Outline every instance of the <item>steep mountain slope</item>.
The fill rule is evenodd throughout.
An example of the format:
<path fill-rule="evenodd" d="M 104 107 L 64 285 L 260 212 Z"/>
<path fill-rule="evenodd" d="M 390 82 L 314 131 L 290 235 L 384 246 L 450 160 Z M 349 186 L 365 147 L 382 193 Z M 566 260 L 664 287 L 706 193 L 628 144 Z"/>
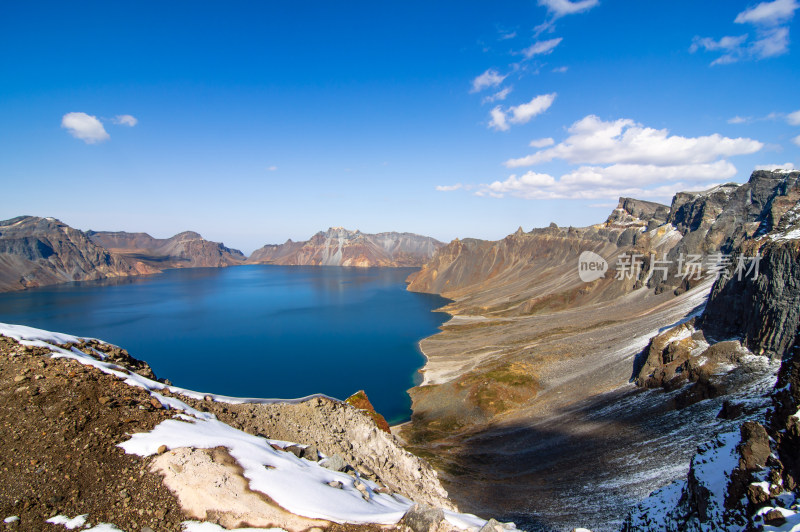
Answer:
<path fill-rule="evenodd" d="M 0 222 L 0 292 L 67 282 L 156 273 L 155 269 L 141 261 L 129 260 L 115 255 L 93 242 L 86 234 L 52 218 L 42 218 L 30 216 L 22 216 Z"/>
<path fill-rule="evenodd" d="M 757 331 L 758 341 L 715 342 L 732 338 L 723 334 L 691 335 L 693 321 L 661 342 L 677 341 L 707 350 L 706 359 L 715 376 L 710 383 L 706 372 L 681 365 L 680 352 L 660 344 L 656 353 L 681 379 L 666 387 L 663 379 L 648 393 L 630 383 L 648 359 L 650 338 L 701 313 L 717 273 L 737 266 L 737 257 L 752 257 L 762 242 L 795 234 L 785 228 L 797 204 L 800 173 L 755 172 L 745 185 L 725 185 L 706 191 L 677 194 L 669 208 L 623 198 L 605 223 L 586 228 L 551 228 L 516 233 L 498 242 L 469 240 L 450 242 L 410 280 L 409 289 L 439 293 L 455 301 L 444 308 L 454 316 L 438 334 L 420 343 L 427 358 L 422 385 L 411 389 L 414 415 L 401 432 L 409 443 L 435 462 L 455 499 L 468 508 L 515 519 L 523 528 L 537 530 L 585 525 L 594 530 L 612 530 L 620 526 L 628 508 L 657 487 L 686 473 L 694 448 L 711 435 L 758 417 L 759 397 L 773 386 L 777 362 L 757 354 L 785 345 L 792 332 L 775 335 L 758 329 L 750 310 L 733 312 Z M 776 330 L 795 319 L 791 305 L 775 297 L 789 278 L 777 273 L 764 286 L 772 286 L 771 296 L 760 299 Z M 586 251 L 609 264 L 606 272 L 590 282 L 582 282 L 579 267 Z M 750 405 L 735 416 L 716 417 L 725 401 L 735 398 Z M 791 272 L 792 254 L 777 254 L 773 272 Z M 564 511 L 564 500 L 579 500 L 583 516 Z M 726 315 L 731 306 L 721 301 L 718 312 Z M 644 375 L 654 375 L 658 368 L 649 367 Z M 696 276 L 689 263 L 701 266 Z M 717 285 L 721 295 L 731 290 Z"/>
<path fill-rule="evenodd" d="M 428 261 L 443 244 L 435 239 L 410 233 L 400 233 L 392 232 L 373 234 L 368 234 L 337 227 L 315 234 L 310 240 L 303 242 L 294 242 L 290 240 L 280 245 L 266 245 L 256 251 L 248 258 L 248 263 L 263 264 L 332 266 L 379 267 L 418 267 Z"/>
<path fill-rule="evenodd" d="M 97 244 L 106 248 L 112 253 L 144 263 L 156 268 L 219 267 L 241 264 L 246 258 L 241 251 L 225 247 L 222 243 L 208 241 L 196 232 L 186 231 L 166 239 L 153 238 L 148 233 L 107 232 L 102 231 L 88 231 L 87 235 Z"/>

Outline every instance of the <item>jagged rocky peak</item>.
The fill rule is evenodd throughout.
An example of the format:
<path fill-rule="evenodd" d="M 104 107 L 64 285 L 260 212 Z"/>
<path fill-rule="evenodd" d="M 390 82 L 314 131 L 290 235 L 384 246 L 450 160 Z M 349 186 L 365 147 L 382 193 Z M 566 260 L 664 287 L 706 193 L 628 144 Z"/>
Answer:
<path fill-rule="evenodd" d="M 668 206 L 654 202 L 639 200 L 632 198 L 620 197 L 617 208 L 610 214 L 606 222 L 606 226 L 636 226 L 647 227 L 651 229 L 666 222 L 670 210 Z"/>
<path fill-rule="evenodd" d="M 311 238 L 335 239 L 354 240 L 362 236 L 362 233 L 358 230 L 353 231 L 339 226 L 329 227 L 327 231 L 320 231 Z"/>

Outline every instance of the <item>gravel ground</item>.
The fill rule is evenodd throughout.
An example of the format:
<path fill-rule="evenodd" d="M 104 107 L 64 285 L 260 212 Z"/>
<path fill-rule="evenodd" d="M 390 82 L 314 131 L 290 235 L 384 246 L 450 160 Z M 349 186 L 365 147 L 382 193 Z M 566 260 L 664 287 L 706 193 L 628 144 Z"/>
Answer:
<path fill-rule="evenodd" d="M 89 523 L 109 522 L 124 530 L 139 531 L 146 526 L 159 530 L 179 530 L 183 517 L 175 499 L 162 484 L 160 476 L 149 472 L 149 460 L 127 454 L 116 445 L 128 439 L 128 434 L 150 430 L 172 414 L 152 405 L 148 392 L 127 385 L 117 378 L 67 359 L 52 359 L 43 355 L 44 349 L 25 349 L 12 340 L 0 336 L 0 511 L 0 521 L 10 516 L 19 516 L 19 522 L 1 525 L 11 530 L 37 531 L 57 528 L 44 522 L 54 515 L 73 516 L 87 514 Z"/>

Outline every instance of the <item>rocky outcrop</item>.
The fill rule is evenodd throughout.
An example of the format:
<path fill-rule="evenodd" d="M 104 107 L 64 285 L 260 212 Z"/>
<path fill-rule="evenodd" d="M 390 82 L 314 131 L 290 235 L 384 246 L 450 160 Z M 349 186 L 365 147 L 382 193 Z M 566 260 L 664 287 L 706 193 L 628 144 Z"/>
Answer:
<path fill-rule="evenodd" d="M 773 191 L 783 195 L 767 194 L 761 186 L 751 187 L 761 191 L 758 210 L 754 222 L 762 228 L 747 235 L 740 234 L 727 267 L 715 282 L 703 313 L 698 319 L 672 328 L 653 338 L 633 372 L 638 386 L 674 389 L 687 380 L 694 382 L 705 380 L 717 372 L 719 365 L 738 365 L 742 354 L 749 352 L 780 360 L 784 358 L 793 344 L 800 321 L 800 219 L 797 215 L 800 210 L 800 193 L 796 182 L 789 188 L 781 181 L 776 184 Z M 728 226 L 727 234 L 737 233 L 738 229 Z M 726 213 L 716 218 L 729 218 Z M 741 207 L 740 212 L 749 211 Z"/>
<path fill-rule="evenodd" d="M 443 244 L 435 239 L 410 233 L 400 233 L 392 232 L 373 234 L 368 234 L 337 227 L 316 234 L 306 242 L 294 242 L 290 240 L 280 245 L 266 245 L 253 252 L 246 262 L 259 264 L 333 266 L 376 267 L 418 267 L 428 261 Z"/>
<path fill-rule="evenodd" d="M 759 250 L 761 258 L 757 277 L 745 276 L 740 280 L 734 275 L 730 278 L 722 278 L 714 287 L 700 324 L 707 336 L 720 340 L 734 337 L 739 338 L 753 352 L 780 359 L 788 353 L 796 335 L 800 316 L 800 240 L 787 241 L 770 241 Z"/>
<path fill-rule="evenodd" d="M 381 414 L 377 412 L 367 396 L 365 391 L 360 390 L 345 400 L 345 403 L 368 413 L 372 418 L 377 426 L 386 433 L 391 434 L 391 430 L 389 424 Z"/>
<path fill-rule="evenodd" d="M 800 403 L 800 352 L 798 345 L 800 306 L 800 192 L 797 172 L 779 178 L 775 174 L 756 172 L 746 191 L 752 204 L 737 203 L 736 214 L 746 221 L 744 226 L 727 225 L 722 234 L 727 235 L 724 247 L 730 247 L 734 259 L 714 285 L 704 312 L 695 322 L 702 332 L 694 330 L 694 322 L 670 329 L 652 340 L 637 379 L 638 385 L 667 387 L 681 379 L 680 373 L 704 373 L 718 376 L 724 373 L 705 366 L 713 358 L 706 355 L 721 346 L 738 345 L 737 349 L 782 361 L 777 381 L 771 394 L 772 408 L 757 412 L 757 421 L 742 422 L 739 432 L 718 436 L 714 442 L 699 448 L 686 478 L 655 492 L 630 513 L 624 530 L 639 530 L 645 527 L 669 530 L 756 530 L 766 525 L 779 526 L 800 520 L 800 515 L 792 504 L 798 497 L 797 480 L 800 476 L 800 427 L 797 414 Z M 736 272 L 737 257 L 758 256 L 758 269 L 743 275 Z M 738 417 L 746 405 L 725 404 L 719 417 Z M 695 209 L 686 209 L 686 219 L 691 226 L 698 217 Z M 716 220 L 731 218 L 723 211 Z M 734 190 L 727 195 L 734 197 L 740 193 Z M 705 345 L 698 345 L 701 336 Z"/>
<path fill-rule="evenodd" d="M 241 251 L 226 247 L 221 243 L 204 240 L 200 234 L 190 231 L 183 232 L 169 238 L 163 239 L 154 238 L 146 233 L 109 232 L 101 231 L 88 231 L 87 235 L 97 244 L 104 247 L 114 254 L 159 268 L 223 267 L 243 263 L 246 258 Z"/>
<path fill-rule="evenodd" d="M 618 206 L 607 219 L 606 226 L 621 226 L 625 227 L 636 226 L 652 229 L 662 224 L 666 221 L 670 211 L 669 207 L 658 203 L 623 197 L 619 199 Z"/>
<path fill-rule="evenodd" d="M 87 234 L 52 218 L 23 216 L 0 222 L 0 291 L 16 290 L 73 281 L 81 281 L 155 273 L 156 269 L 141 261 L 117 256 L 92 241 Z"/>

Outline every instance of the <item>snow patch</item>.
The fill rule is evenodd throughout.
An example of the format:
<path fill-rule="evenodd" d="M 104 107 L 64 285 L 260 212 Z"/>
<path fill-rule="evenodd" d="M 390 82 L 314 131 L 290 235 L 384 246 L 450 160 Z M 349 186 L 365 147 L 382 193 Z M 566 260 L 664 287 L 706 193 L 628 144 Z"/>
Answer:
<path fill-rule="evenodd" d="M 228 529 L 226 529 L 214 523 L 209 522 L 185 521 L 182 524 L 183 532 L 227 532 Z M 238 528 L 234 531 L 243 532 L 287 532 L 280 528 Z"/>
<path fill-rule="evenodd" d="M 82 514 L 84 515 L 79 515 L 73 518 L 70 518 L 64 515 L 57 515 L 46 520 L 46 522 L 51 524 L 58 525 L 62 525 L 68 529 L 68 530 L 72 530 L 77 528 L 82 527 L 86 524 L 86 519 L 88 516 L 88 514 Z"/>
<path fill-rule="evenodd" d="M 770 234 L 770 238 L 774 241 L 780 241 L 795 240 L 800 239 L 800 229 L 795 229 L 788 232 L 771 235 Z"/>
<path fill-rule="evenodd" d="M 724 504 L 731 472 L 738 466 L 739 458 L 737 447 L 741 441 L 741 435 L 737 432 L 732 432 L 719 435 L 710 443 L 702 446 L 691 462 L 695 478 L 700 486 L 708 490 L 708 504 L 707 513 L 713 522 L 722 522 L 723 514 L 725 509 Z"/>

